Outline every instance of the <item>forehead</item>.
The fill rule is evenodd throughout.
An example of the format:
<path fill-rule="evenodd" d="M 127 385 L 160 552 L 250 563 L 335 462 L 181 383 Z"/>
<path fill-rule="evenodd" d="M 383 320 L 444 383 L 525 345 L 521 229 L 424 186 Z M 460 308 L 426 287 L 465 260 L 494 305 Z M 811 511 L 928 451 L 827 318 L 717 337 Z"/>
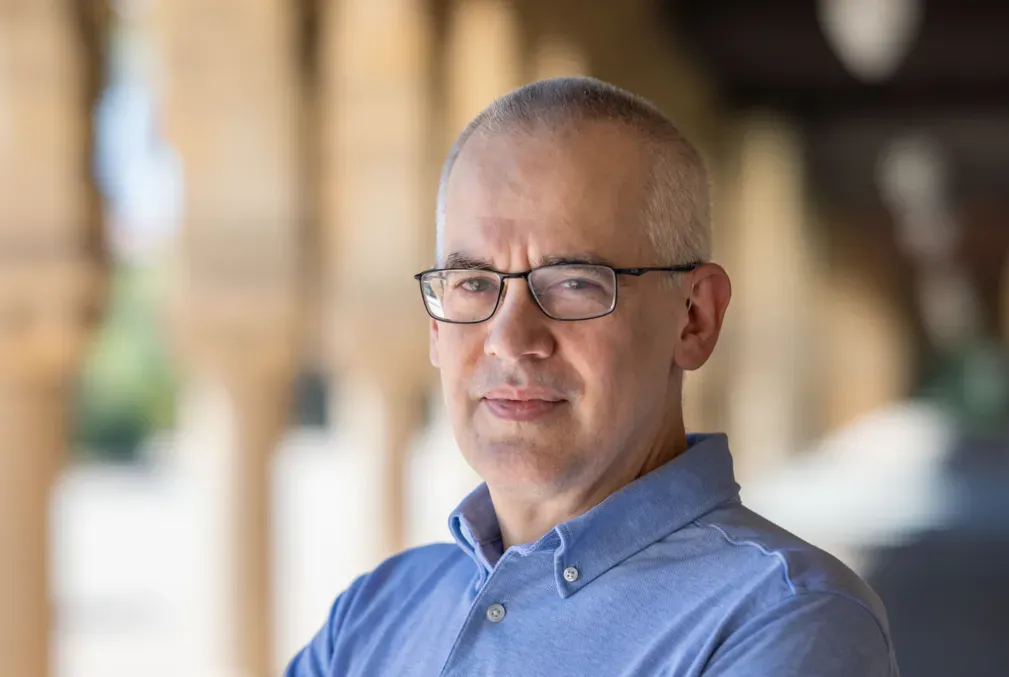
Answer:
<path fill-rule="evenodd" d="M 449 177 L 445 199 L 444 252 L 458 252 L 493 259 L 514 257 L 518 253 L 531 261 L 544 257 L 591 254 L 621 264 L 643 265 L 641 257 L 651 255 L 650 245 L 640 220 L 649 168 L 646 151 L 636 135 L 614 124 L 592 123 L 555 131 L 516 131 L 492 134 L 478 133 L 468 140 Z"/>

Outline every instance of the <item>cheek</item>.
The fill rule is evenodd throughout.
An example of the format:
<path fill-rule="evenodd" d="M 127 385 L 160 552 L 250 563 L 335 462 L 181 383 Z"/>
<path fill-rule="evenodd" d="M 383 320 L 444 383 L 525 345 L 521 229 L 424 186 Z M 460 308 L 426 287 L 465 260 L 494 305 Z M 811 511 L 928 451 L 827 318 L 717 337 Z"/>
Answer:
<path fill-rule="evenodd" d="M 657 370 L 663 369 L 664 363 L 659 344 L 652 335 L 628 330 L 629 323 L 617 325 L 610 327 L 599 327 L 606 331 L 584 332 L 577 336 L 569 336 L 569 361 L 579 374 L 584 384 L 584 397 L 583 408 L 586 414 L 606 420 L 619 413 L 634 408 L 641 397 L 648 396 L 648 390 L 657 384 Z"/>
<path fill-rule="evenodd" d="M 584 408 L 593 410 L 593 415 L 599 415 L 599 409 L 612 409 L 612 401 L 618 397 L 628 377 L 626 361 L 629 348 L 621 332 L 603 331 L 604 327 L 592 328 L 591 332 L 587 326 L 585 331 L 573 332 L 558 344 L 562 345 L 565 360 L 578 375 L 582 384 L 582 403 Z"/>
<path fill-rule="evenodd" d="M 465 396 L 468 391 L 469 381 L 483 352 L 483 340 L 479 333 L 471 327 L 444 325 L 440 328 L 436 346 L 438 354 L 443 387 L 452 397 Z"/>

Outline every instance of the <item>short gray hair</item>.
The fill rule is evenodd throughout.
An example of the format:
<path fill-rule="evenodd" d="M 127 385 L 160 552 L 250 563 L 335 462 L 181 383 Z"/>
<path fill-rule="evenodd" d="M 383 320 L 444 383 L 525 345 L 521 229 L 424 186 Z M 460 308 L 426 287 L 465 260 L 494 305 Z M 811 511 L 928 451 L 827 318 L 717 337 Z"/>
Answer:
<path fill-rule="evenodd" d="M 540 127 L 552 130 L 584 122 L 610 122 L 627 127 L 640 136 L 651 156 L 652 163 L 642 215 L 649 237 L 660 260 L 667 265 L 708 261 L 711 255 L 710 193 L 708 173 L 702 157 L 671 120 L 649 101 L 615 86 L 590 77 L 566 77 L 538 81 L 515 90 L 497 99 L 474 118 L 458 136 L 443 165 L 438 192 L 436 215 L 437 261 L 442 261 L 445 223 L 445 206 L 450 173 L 466 142 L 476 132 L 498 133 L 518 128 L 531 130 Z"/>

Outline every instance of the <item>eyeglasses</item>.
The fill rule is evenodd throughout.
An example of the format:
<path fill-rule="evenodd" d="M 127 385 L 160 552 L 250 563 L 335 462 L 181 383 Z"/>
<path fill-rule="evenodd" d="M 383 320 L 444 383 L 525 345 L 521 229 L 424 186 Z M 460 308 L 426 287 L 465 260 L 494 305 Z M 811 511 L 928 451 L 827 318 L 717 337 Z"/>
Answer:
<path fill-rule="evenodd" d="M 534 300 L 544 314 L 553 320 L 572 321 L 595 319 L 612 313 L 616 306 L 618 295 L 617 275 L 640 276 L 648 272 L 688 272 L 697 268 L 699 264 L 689 264 L 665 267 L 617 268 L 599 264 L 552 264 L 519 273 L 504 273 L 490 269 L 474 268 L 433 269 L 416 274 L 427 313 L 435 320 L 458 324 L 474 324 L 486 321 L 495 313 L 502 300 L 506 279 L 524 278 Z"/>

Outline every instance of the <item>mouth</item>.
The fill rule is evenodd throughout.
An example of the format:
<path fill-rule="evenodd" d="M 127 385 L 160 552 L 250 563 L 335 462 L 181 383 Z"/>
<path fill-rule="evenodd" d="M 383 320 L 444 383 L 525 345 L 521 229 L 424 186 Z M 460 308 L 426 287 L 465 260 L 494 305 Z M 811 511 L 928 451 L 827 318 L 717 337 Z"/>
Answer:
<path fill-rule="evenodd" d="M 481 401 L 492 415 L 502 420 L 511 421 L 535 421 L 546 417 L 554 413 L 565 404 L 566 400 L 556 393 L 548 391 L 528 390 L 503 390 L 489 392 Z"/>

